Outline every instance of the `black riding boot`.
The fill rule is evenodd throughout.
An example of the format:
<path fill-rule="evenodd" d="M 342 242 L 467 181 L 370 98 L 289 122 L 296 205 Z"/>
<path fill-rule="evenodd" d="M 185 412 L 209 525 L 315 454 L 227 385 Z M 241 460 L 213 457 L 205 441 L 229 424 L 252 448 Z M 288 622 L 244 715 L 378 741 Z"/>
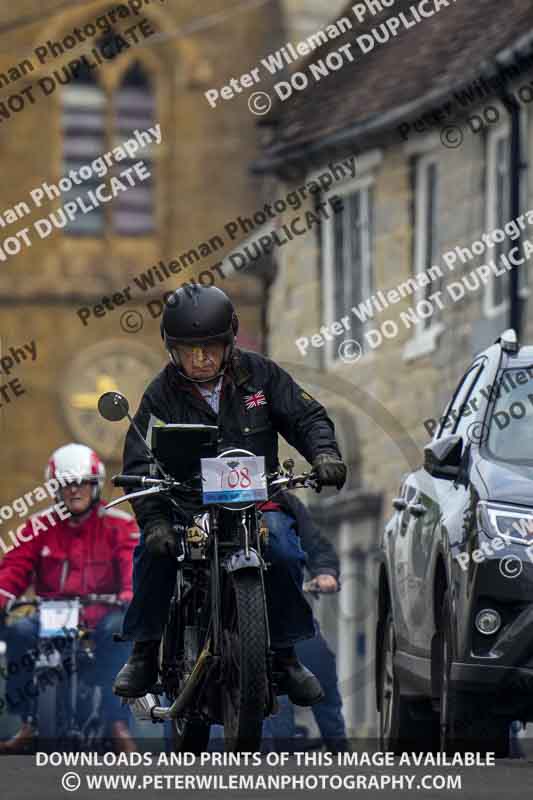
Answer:
<path fill-rule="evenodd" d="M 315 675 L 300 662 L 293 647 L 274 650 L 273 670 L 283 672 L 283 686 L 286 690 L 290 701 L 295 705 L 304 706 L 311 706 L 323 700 L 325 695 L 319 682 Z"/>
<path fill-rule="evenodd" d="M 119 672 L 113 686 L 113 693 L 122 697 L 140 697 L 145 695 L 157 681 L 158 673 L 158 657 L 159 641 L 143 641 L 134 643 L 132 652 L 128 660 Z"/>

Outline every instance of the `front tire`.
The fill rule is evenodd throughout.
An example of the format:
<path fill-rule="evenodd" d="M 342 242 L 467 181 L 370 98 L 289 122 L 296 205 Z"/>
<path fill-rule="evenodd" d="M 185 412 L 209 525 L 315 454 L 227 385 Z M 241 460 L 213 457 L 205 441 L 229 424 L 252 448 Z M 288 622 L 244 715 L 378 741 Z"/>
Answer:
<path fill-rule="evenodd" d="M 64 693 L 59 685 L 63 676 L 59 670 L 47 668 L 36 675 L 35 683 L 38 691 L 36 701 L 36 712 L 38 728 L 38 746 L 41 751 L 48 753 L 60 750 L 63 745 L 67 724 Z"/>
<path fill-rule="evenodd" d="M 389 608 L 382 630 L 380 677 L 380 713 L 379 728 L 380 750 L 400 755 L 404 752 L 431 752 L 438 749 L 438 728 L 428 701 L 406 697 L 402 692 L 394 664 L 394 657 L 396 650 L 396 640 L 392 612 Z"/>
<path fill-rule="evenodd" d="M 494 752 L 499 759 L 509 756 L 509 720 L 494 717 L 486 710 L 487 698 L 479 699 L 466 693 L 453 690 L 450 683 L 451 667 L 454 649 L 449 595 L 446 591 L 443 601 L 443 611 L 440 634 L 440 751 L 451 755 L 455 753 L 474 752 L 483 754 Z"/>
<path fill-rule="evenodd" d="M 199 720 L 187 720 L 183 718 L 172 720 L 172 736 L 174 752 L 179 753 L 187 752 L 196 755 L 207 752 L 210 733 L 210 725 Z"/>
<path fill-rule="evenodd" d="M 240 570 L 228 575 L 224 591 L 222 613 L 222 628 L 224 648 L 222 670 L 222 700 L 225 746 L 226 750 L 237 752 L 255 752 L 260 750 L 267 697 L 268 682 L 267 665 L 267 631 L 265 597 L 260 573 L 255 570 Z"/>

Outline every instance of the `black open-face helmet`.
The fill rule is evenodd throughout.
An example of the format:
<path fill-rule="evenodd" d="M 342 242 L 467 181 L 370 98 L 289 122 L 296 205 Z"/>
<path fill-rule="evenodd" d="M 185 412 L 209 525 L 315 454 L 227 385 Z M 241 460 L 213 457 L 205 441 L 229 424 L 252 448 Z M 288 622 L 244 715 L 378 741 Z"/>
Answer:
<path fill-rule="evenodd" d="M 224 371 L 239 327 L 238 319 L 231 301 L 223 291 L 215 287 L 204 287 L 195 285 L 180 288 L 167 298 L 161 321 L 161 334 L 166 348 L 179 371 L 186 379 L 193 380 L 182 372 L 175 348 L 180 344 L 191 345 L 219 341 L 226 345 L 226 351 L 220 374 Z"/>

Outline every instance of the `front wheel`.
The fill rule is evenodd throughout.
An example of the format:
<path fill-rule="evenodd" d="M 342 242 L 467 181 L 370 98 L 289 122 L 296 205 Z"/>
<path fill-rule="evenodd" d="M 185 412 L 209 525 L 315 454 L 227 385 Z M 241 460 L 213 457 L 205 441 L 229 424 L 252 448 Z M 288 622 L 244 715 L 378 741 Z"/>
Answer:
<path fill-rule="evenodd" d="M 210 734 L 210 725 L 199 720 L 194 719 L 188 720 L 184 718 L 179 718 L 172 721 L 173 746 L 176 753 L 190 753 L 197 755 L 207 752 Z"/>
<path fill-rule="evenodd" d="M 60 685 L 63 674 L 57 669 L 48 669 L 36 672 L 35 681 L 36 688 L 38 689 L 36 701 L 36 711 L 38 731 L 38 746 L 41 751 L 47 753 L 56 751 L 61 749 L 68 723 L 65 704 L 65 694 Z"/>
<path fill-rule="evenodd" d="M 254 752 L 260 750 L 263 723 L 267 701 L 268 678 L 267 663 L 267 646 L 268 642 L 265 597 L 261 575 L 258 571 L 245 569 L 230 573 L 227 577 L 223 595 L 222 618 L 223 651 L 222 662 L 222 702 L 225 744 L 226 750 L 237 752 Z"/>
<path fill-rule="evenodd" d="M 506 758 L 509 753 L 509 720 L 493 716 L 490 712 L 490 704 L 466 693 L 456 691 L 451 684 L 451 667 L 453 659 L 453 634 L 449 595 L 446 591 L 443 601 L 443 611 L 439 636 L 440 698 L 440 751 L 449 754 L 469 752 L 479 752 L 483 754 L 494 752 L 497 758 Z"/>
<path fill-rule="evenodd" d="M 380 749 L 384 752 L 391 752 L 397 755 L 410 751 L 419 752 L 432 752 L 438 750 L 438 728 L 428 700 L 406 697 L 402 692 L 394 663 L 394 658 L 396 651 L 396 639 L 392 612 L 390 608 L 382 628 L 381 651 L 381 667 L 379 673 L 379 687 L 381 708 L 379 729 Z"/>

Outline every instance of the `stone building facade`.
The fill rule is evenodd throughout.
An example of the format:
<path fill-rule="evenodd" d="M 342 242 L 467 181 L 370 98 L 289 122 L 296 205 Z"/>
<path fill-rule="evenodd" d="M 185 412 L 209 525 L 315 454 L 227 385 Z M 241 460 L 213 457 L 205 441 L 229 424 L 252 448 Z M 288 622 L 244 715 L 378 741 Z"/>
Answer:
<path fill-rule="evenodd" d="M 261 183 L 246 168 L 257 147 L 257 134 L 244 97 L 211 109 L 203 93 L 246 71 L 259 55 L 280 44 L 280 13 L 276 3 L 231 9 L 217 0 L 202 3 L 146 0 L 136 15 L 129 5 L 98 1 L 70 5 L 28 0 L 14 8 L 0 10 L 0 144 L 2 167 L 0 244 L 10 255 L 0 262 L 1 356 L 34 340 L 37 360 L 21 357 L 9 374 L 2 371 L 2 384 L 11 379 L 20 383 L 6 390 L 0 413 L 2 436 L 2 505 L 39 484 L 50 451 L 72 440 L 84 441 L 102 452 L 111 472 L 118 469 L 123 426 L 113 427 L 98 418 L 95 398 L 106 388 L 121 387 L 135 407 L 148 380 L 164 363 L 166 357 L 158 333 L 162 294 L 193 278 L 207 284 L 219 279 L 218 265 L 244 234 L 239 225 L 228 233 L 225 226 L 260 205 Z M 64 174 L 108 152 L 139 129 L 160 125 L 162 141 L 138 151 L 152 177 L 101 207 L 40 238 L 33 226 L 76 196 L 77 189 L 52 201 L 46 195 L 38 208 L 28 197 L 36 187 L 56 185 Z M 257 272 L 220 279 L 240 307 L 242 344 L 262 348 L 264 278 Z M 32 238 L 17 249 L 17 232 L 28 227 Z M 155 265 L 161 265 L 149 288 L 143 276 Z M 83 68 L 72 63 L 83 56 L 88 60 Z M 113 166 L 115 176 L 131 160 Z M 110 12 L 119 7 L 126 10 L 112 18 Z M 19 207 L 19 219 L 6 212 Z M 109 190 L 110 173 L 102 178 Z M 30 214 L 20 204 L 27 201 Z"/>
<path fill-rule="evenodd" d="M 505 9 L 490 0 L 469 8 L 454 6 L 357 59 L 274 107 L 254 169 L 276 183 L 276 196 L 284 196 L 354 156 L 357 174 L 333 180 L 328 192 L 308 197 L 299 209 L 285 214 L 279 226 L 288 225 L 334 195 L 343 197 L 345 207 L 307 235 L 298 236 L 276 249 L 277 274 L 270 290 L 269 352 L 312 386 L 333 414 L 350 468 L 349 486 L 338 498 L 318 499 L 313 511 L 339 549 L 345 581 L 337 603 L 318 612 L 331 645 L 336 647 L 346 718 L 351 732 L 363 736 L 377 733 L 374 694 L 374 639 L 376 580 L 372 557 L 403 474 L 419 464 L 432 419 L 440 415 L 451 392 L 476 352 L 488 346 L 509 323 L 508 277 L 477 283 L 469 274 L 490 259 L 512 251 L 514 232 L 498 249 L 471 245 L 509 220 L 512 179 L 520 180 L 521 214 L 533 205 L 532 175 L 527 166 L 533 153 L 531 72 L 533 16 L 517 2 Z M 327 45 L 291 67 L 309 73 L 309 65 L 349 42 L 363 34 L 392 14 L 384 12 Z M 533 332 L 527 309 L 529 263 L 526 259 L 519 269 L 524 342 Z M 517 107 L 521 152 L 519 171 L 513 171 L 510 111 Z M 453 283 L 459 285 L 453 297 L 446 290 Z"/>

